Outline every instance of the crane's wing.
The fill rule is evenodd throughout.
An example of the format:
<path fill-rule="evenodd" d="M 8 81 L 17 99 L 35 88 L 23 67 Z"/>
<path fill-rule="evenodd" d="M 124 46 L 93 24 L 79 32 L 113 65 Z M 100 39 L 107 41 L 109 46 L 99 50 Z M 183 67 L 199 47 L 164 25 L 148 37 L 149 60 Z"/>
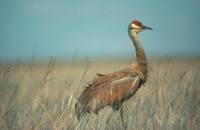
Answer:
<path fill-rule="evenodd" d="M 119 104 L 133 96 L 134 94 L 138 89 L 141 85 L 141 79 L 138 74 L 131 69 L 129 68 L 123 70 L 108 74 L 97 74 L 93 81 L 89 82 L 79 97 L 75 107 L 78 118 L 82 115 L 79 113 L 91 112 L 95 112 L 95 113 L 102 108 L 107 105 L 111 105 L 115 106 L 115 104 Z"/>
<path fill-rule="evenodd" d="M 138 76 L 133 76 L 129 75 L 125 77 L 117 80 L 115 80 L 112 82 L 111 83 L 112 86 L 117 86 L 123 84 L 132 80 L 136 80 L 137 82 Z"/>
<path fill-rule="evenodd" d="M 86 87 L 85 90 L 89 89 L 93 89 L 99 86 L 103 87 L 104 86 L 106 85 L 104 84 L 108 84 L 115 83 L 113 84 L 125 82 L 130 80 L 137 76 L 138 74 L 131 70 L 132 69 L 126 68 L 128 69 L 122 69 L 124 70 L 114 72 L 109 74 L 105 74 L 97 73 L 96 76 L 93 81 L 89 82 Z"/>
<path fill-rule="evenodd" d="M 93 81 L 89 82 L 85 88 L 84 89 L 80 97 L 85 99 L 87 98 L 89 100 L 90 98 L 98 96 L 99 97 L 113 97 L 112 101 L 113 100 L 117 100 L 116 98 L 120 99 L 118 100 L 122 100 L 122 98 L 125 98 L 131 96 L 141 85 L 142 81 L 138 74 L 131 69 L 129 68 L 126 69 L 108 74 L 97 74 L 97 75 Z M 82 100 L 80 98 L 78 99 Z M 107 100 L 106 98 L 105 100 Z M 113 95 L 114 94 L 116 95 Z"/>
<path fill-rule="evenodd" d="M 111 83 L 110 91 L 117 93 L 118 96 L 122 98 L 129 98 L 129 96 L 133 95 L 141 85 L 142 81 L 140 77 L 138 76 L 140 75 L 133 75 L 135 76 L 129 75 L 125 77 L 114 81 L 112 82 Z"/>

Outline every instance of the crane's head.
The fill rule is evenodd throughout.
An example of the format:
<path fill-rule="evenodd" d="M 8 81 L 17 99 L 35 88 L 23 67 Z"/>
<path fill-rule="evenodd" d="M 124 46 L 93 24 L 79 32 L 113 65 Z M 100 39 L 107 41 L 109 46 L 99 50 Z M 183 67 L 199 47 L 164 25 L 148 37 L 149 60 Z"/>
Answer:
<path fill-rule="evenodd" d="M 138 20 L 135 20 L 131 22 L 128 27 L 128 30 L 132 32 L 136 32 L 136 33 L 140 32 L 144 30 L 153 30 L 153 29 L 144 25 Z"/>

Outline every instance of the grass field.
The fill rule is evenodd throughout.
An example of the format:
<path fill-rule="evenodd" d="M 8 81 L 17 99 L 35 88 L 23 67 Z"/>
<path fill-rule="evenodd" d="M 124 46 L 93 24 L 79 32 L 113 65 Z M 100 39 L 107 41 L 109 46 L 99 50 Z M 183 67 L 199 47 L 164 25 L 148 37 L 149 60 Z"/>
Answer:
<path fill-rule="evenodd" d="M 60 64 L 52 59 L 48 63 L 38 64 L 23 64 L 19 63 L 6 65 L 1 63 L 0 70 L 0 129 L 3 130 L 83 130 L 119 130 L 123 129 L 121 125 L 119 114 L 116 112 L 112 112 L 111 107 L 104 107 L 97 116 L 93 114 L 84 116 L 80 122 L 77 121 L 74 112 L 74 105 L 78 96 L 83 89 L 85 84 L 93 78 L 97 72 L 107 73 L 121 69 L 131 62 L 124 62 L 94 63 L 87 62 L 79 63 L 70 63 Z M 130 100 L 124 103 L 125 115 L 125 119 L 129 130 L 199 130 L 200 128 L 200 60 L 177 60 L 169 58 L 165 58 L 164 60 L 158 60 L 150 61 L 149 72 L 149 77 L 147 83 L 142 87 L 139 90 L 134 97 Z"/>

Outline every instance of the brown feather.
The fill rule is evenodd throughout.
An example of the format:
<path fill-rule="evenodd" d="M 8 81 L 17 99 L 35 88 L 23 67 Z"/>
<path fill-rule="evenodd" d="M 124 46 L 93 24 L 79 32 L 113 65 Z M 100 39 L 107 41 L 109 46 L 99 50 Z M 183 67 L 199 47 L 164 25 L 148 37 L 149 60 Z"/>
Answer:
<path fill-rule="evenodd" d="M 140 74 L 135 71 L 134 70 L 133 66 L 131 66 L 126 69 L 108 74 L 97 74 L 93 81 L 90 82 L 85 88 L 79 97 L 76 106 L 76 112 L 78 116 L 78 118 L 83 114 L 87 112 L 90 113 L 92 112 L 97 113 L 102 108 L 106 106 L 112 106 L 116 104 L 122 104 L 124 100 L 128 100 L 131 96 L 135 95 L 134 94 L 141 85 L 142 81 L 142 78 L 140 78 Z M 135 77 L 139 77 L 139 80 L 136 81 Z M 135 85 L 133 83 L 135 80 Z"/>

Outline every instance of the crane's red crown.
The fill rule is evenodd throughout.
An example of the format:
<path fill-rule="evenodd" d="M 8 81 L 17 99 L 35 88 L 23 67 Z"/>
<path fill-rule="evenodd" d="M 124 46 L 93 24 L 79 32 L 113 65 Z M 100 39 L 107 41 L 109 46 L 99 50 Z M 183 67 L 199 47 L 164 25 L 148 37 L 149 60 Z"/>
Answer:
<path fill-rule="evenodd" d="M 143 25 L 139 20 L 135 20 L 131 22 L 138 26 L 142 26 Z"/>

